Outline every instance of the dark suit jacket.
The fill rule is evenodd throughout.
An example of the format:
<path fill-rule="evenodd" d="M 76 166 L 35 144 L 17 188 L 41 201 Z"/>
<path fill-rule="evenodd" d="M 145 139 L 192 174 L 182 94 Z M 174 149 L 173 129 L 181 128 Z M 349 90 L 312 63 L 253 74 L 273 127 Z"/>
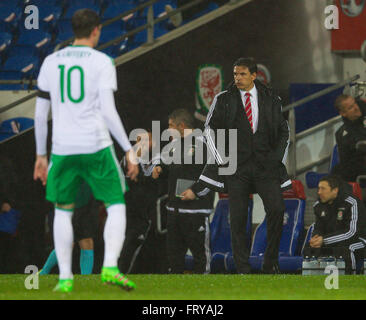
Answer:
<path fill-rule="evenodd" d="M 256 157 L 264 166 L 278 166 L 281 182 L 283 189 L 287 189 L 291 186 L 291 182 L 288 176 L 287 171 L 283 162 L 285 160 L 289 143 L 289 130 L 287 122 L 283 116 L 282 111 L 281 99 L 270 89 L 259 82 L 255 81 L 258 94 L 259 122 L 267 128 L 262 134 L 266 135 L 265 139 L 269 142 L 270 150 L 262 150 L 259 136 L 254 145 Z M 205 125 L 206 138 L 211 152 L 215 160 L 215 164 L 207 164 L 200 177 L 199 181 L 202 185 L 213 189 L 220 192 L 225 192 L 225 176 L 218 175 L 218 168 L 224 165 L 218 148 L 209 132 L 217 132 L 217 129 L 223 129 L 227 130 L 232 129 L 236 113 L 238 108 L 242 108 L 242 104 L 239 91 L 234 84 L 229 89 L 218 94 L 215 98 L 210 108 Z M 229 150 L 228 140 L 224 149 Z"/>

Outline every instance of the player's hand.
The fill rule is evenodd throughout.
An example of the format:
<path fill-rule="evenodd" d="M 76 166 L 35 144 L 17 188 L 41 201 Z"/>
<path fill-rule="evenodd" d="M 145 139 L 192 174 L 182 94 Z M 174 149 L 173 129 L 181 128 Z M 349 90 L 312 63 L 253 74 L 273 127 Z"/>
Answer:
<path fill-rule="evenodd" d="M 156 168 L 155 166 L 152 172 L 152 177 L 153 179 L 157 179 L 161 173 L 162 172 L 162 168 L 160 166 L 156 166 Z"/>
<path fill-rule="evenodd" d="M 196 196 L 192 190 L 190 189 L 188 189 L 186 190 L 180 194 L 181 200 L 193 200 L 197 197 Z"/>
<path fill-rule="evenodd" d="M 33 177 L 35 181 L 36 180 L 40 179 L 44 187 L 46 185 L 48 172 L 48 163 L 47 156 L 43 156 L 37 155 L 37 156 L 34 168 L 34 173 Z"/>

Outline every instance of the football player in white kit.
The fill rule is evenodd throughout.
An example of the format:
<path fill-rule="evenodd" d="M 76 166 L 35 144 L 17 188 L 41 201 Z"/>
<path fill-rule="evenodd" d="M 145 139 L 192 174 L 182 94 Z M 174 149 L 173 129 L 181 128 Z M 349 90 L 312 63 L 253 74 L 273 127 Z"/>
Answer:
<path fill-rule="evenodd" d="M 75 38 L 73 44 L 46 57 L 41 67 L 37 82 L 39 92 L 36 102 L 35 120 L 36 158 L 34 173 L 34 179 L 40 179 L 46 187 L 46 199 L 55 203 L 54 234 L 55 249 L 59 266 L 59 281 L 54 291 L 63 292 L 71 292 L 73 288 L 72 259 L 73 232 L 72 219 L 76 194 L 82 181 L 85 180 L 91 188 L 95 198 L 104 202 L 108 213 L 104 231 L 105 252 L 101 277 L 102 282 L 117 285 L 129 291 L 137 286 L 118 271 L 117 263 L 124 240 L 126 223 L 124 193 L 126 189 L 125 181 L 117 160 L 109 131 L 127 154 L 128 162 L 128 176 L 134 180 L 139 172 L 135 156 L 115 106 L 113 91 L 117 90 L 116 70 L 112 59 L 104 53 L 93 49 L 97 45 L 101 31 L 100 19 L 96 12 L 84 8 L 75 13 L 71 20 Z M 52 110 L 52 148 L 49 165 L 47 158 L 47 123 L 50 106 Z"/>

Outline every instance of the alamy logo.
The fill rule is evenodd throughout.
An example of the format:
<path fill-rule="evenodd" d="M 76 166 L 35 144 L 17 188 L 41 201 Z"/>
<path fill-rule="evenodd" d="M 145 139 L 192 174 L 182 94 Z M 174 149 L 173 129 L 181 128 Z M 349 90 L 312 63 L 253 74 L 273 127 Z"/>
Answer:
<path fill-rule="evenodd" d="M 325 274 L 329 274 L 329 276 L 327 276 L 324 282 L 324 285 L 327 290 L 335 289 L 339 289 L 339 272 L 337 266 L 331 265 L 330 265 L 326 267 L 324 272 Z"/>
<path fill-rule="evenodd" d="M 29 274 L 30 272 L 30 275 L 26 277 L 24 284 L 26 289 L 30 290 L 33 289 L 39 289 L 39 275 L 37 266 L 33 265 L 28 265 L 25 269 L 24 273 Z"/>
<path fill-rule="evenodd" d="M 29 30 L 34 29 L 39 29 L 39 11 L 37 6 L 33 5 L 29 5 L 25 7 L 24 13 L 29 15 L 25 18 L 24 24 L 25 28 Z"/>
<path fill-rule="evenodd" d="M 194 164 L 213 164 L 220 160 L 220 165 L 226 165 L 218 168 L 218 175 L 230 175 L 236 172 L 237 166 L 237 129 L 229 129 L 228 133 L 223 129 L 218 129 L 216 133 L 212 130 L 206 130 L 203 132 L 199 129 L 194 129 L 189 136 L 191 139 L 185 138 L 183 143 L 180 138 L 180 132 L 172 128 L 160 131 L 160 121 L 152 121 L 152 139 L 153 143 L 152 150 L 152 155 L 160 154 L 160 158 L 155 164 L 163 163 L 167 165 L 174 164 L 192 164 L 194 159 Z M 142 153 L 137 163 L 148 165 L 150 162 L 149 153 L 143 153 L 145 141 L 141 140 L 132 147 L 136 154 Z M 149 134 L 143 129 L 139 128 L 131 131 L 129 137 L 129 141 L 138 141 L 139 136 Z M 203 145 L 207 139 L 207 149 L 208 153 L 207 158 L 204 162 L 203 149 Z M 169 142 L 161 149 L 160 150 L 161 142 Z M 194 152 L 192 151 L 193 139 L 195 139 L 195 143 Z"/>
<path fill-rule="evenodd" d="M 326 6 L 324 12 L 326 15 L 326 17 L 324 23 L 325 28 L 329 30 L 335 29 L 339 29 L 339 11 L 337 6 L 335 5 L 328 5 L 330 6 Z"/>

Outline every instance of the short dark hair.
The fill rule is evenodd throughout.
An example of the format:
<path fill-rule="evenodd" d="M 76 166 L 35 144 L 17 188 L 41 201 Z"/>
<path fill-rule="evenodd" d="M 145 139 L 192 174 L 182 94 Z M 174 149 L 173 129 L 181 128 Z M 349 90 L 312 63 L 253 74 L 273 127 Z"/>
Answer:
<path fill-rule="evenodd" d="M 350 97 L 351 97 L 350 95 L 342 94 L 338 96 L 335 100 L 334 105 L 338 112 L 341 112 L 343 108 L 343 102 Z"/>
<path fill-rule="evenodd" d="M 252 73 L 257 73 L 257 65 L 255 59 L 250 57 L 248 58 L 242 58 L 244 57 L 240 58 L 234 62 L 233 67 L 238 66 L 247 67 L 251 74 Z"/>
<path fill-rule="evenodd" d="M 100 18 L 97 13 L 93 10 L 89 9 L 80 9 L 75 12 L 71 20 L 73 32 L 76 38 L 88 38 L 95 27 L 99 26 L 101 24 L 100 19 Z"/>
<path fill-rule="evenodd" d="M 194 128 L 194 124 L 195 122 L 193 116 L 188 110 L 181 108 L 182 109 L 177 109 L 172 112 L 169 116 L 168 118 L 171 119 L 178 125 L 183 122 L 187 128 L 192 129 Z"/>
<path fill-rule="evenodd" d="M 342 184 L 342 180 L 336 175 L 327 175 L 329 176 L 322 177 L 319 181 L 319 182 L 326 181 L 329 185 L 332 190 L 336 188 L 340 189 L 340 188 Z"/>

